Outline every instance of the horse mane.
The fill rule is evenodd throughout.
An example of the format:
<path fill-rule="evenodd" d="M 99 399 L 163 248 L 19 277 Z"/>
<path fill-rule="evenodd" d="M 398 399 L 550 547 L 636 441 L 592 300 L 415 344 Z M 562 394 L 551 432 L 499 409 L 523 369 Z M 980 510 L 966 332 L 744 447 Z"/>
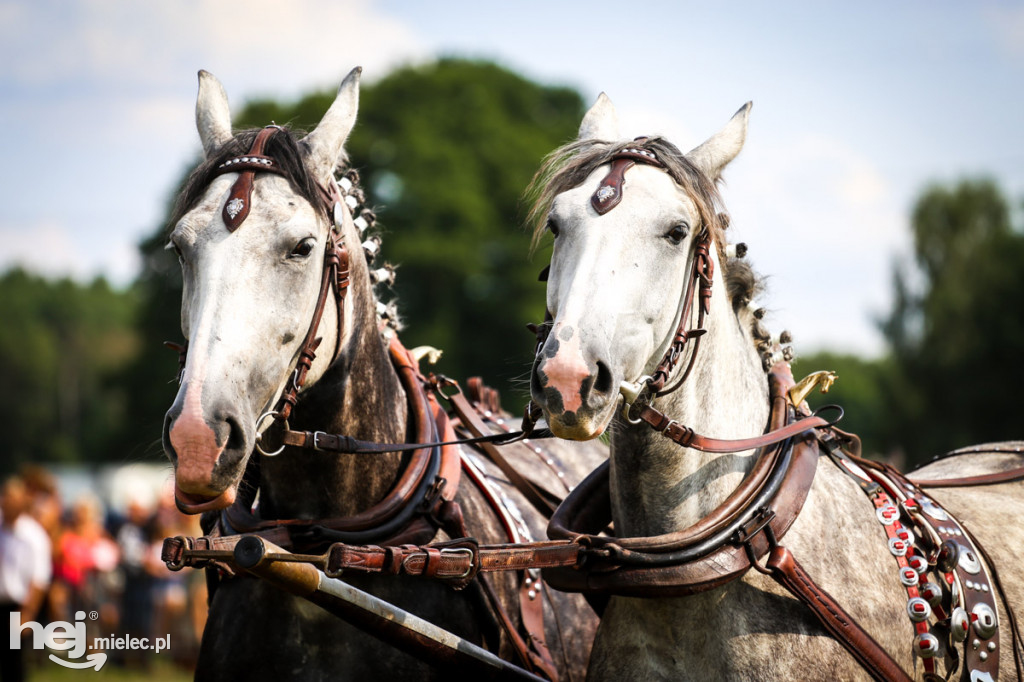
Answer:
<path fill-rule="evenodd" d="M 528 205 L 527 224 L 532 231 L 531 249 L 536 249 L 545 231 L 551 206 L 557 195 L 580 185 L 600 166 L 610 163 L 617 154 L 628 148 L 642 148 L 653 152 L 669 175 L 694 203 L 702 226 L 709 231 L 717 249 L 728 294 L 735 312 L 739 315 L 748 315 L 751 332 L 755 345 L 764 358 L 771 355 L 772 345 L 771 335 L 761 322 L 765 312 L 762 307 L 750 311 L 750 303 L 764 291 L 763 279 L 743 257 L 726 257 L 724 233 L 730 222 L 716 184 L 700 170 L 673 144 L 663 137 L 656 136 L 640 140 L 615 143 L 592 139 L 573 141 L 557 149 L 547 156 L 531 181 L 524 195 Z M 765 359 L 766 371 L 771 364 Z"/>
<path fill-rule="evenodd" d="M 294 131 L 287 127 L 281 127 L 265 142 L 264 155 L 272 158 L 295 192 L 308 202 L 319 216 L 330 224 L 334 221 L 321 197 L 321 192 L 318 182 L 305 163 L 301 138 L 305 137 L 305 131 Z M 240 131 L 227 141 L 190 173 L 177 198 L 168 223 L 170 229 L 199 202 L 216 176 L 219 166 L 229 159 L 247 155 L 261 128 Z M 369 238 L 358 251 L 350 244 L 350 252 L 364 251 L 368 265 L 373 261 L 381 241 L 380 230 L 369 231 L 377 224 L 373 210 L 366 205 L 364 192 L 359 186 L 359 177 L 356 170 L 346 170 L 347 158 L 343 158 L 336 171 L 339 177 L 347 177 L 353 186 L 344 193 L 357 199 L 357 206 L 350 207 L 353 217 L 361 217 L 369 225 L 362 233 L 364 239 Z M 373 300 L 382 333 L 386 335 L 401 328 L 395 298 L 385 304 L 377 293 L 377 285 L 393 285 L 395 267 L 386 263 L 381 269 L 371 272 Z M 371 250 L 367 247 L 373 240 L 377 246 Z"/>

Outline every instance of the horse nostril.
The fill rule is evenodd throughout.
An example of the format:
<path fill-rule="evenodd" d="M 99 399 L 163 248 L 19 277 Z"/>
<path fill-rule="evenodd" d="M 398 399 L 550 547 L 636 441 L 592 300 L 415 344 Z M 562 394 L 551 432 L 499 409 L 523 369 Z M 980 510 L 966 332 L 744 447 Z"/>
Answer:
<path fill-rule="evenodd" d="M 169 411 L 165 416 L 162 432 L 162 442 L 164 450 L 172 464 L 176 464 L 177 460 L 177 454 L 170 440 L 170 431 L 174 418 Z"/>
<path fill-rule="evenodd" d="M 601 361 L 597 361 L 597 375 L 592 388 L 598 393 L 607 394 L 611 391 L 612 385 L 612 375 L 606 364 Z"/>
<path fill-rule="evenodd" d="M 225 446 L 227 450 L 244 451 L 246 447 L 244 431 L 235 417 L 229 416 L 224 419 L 228 427 L 228 438 Z"/>

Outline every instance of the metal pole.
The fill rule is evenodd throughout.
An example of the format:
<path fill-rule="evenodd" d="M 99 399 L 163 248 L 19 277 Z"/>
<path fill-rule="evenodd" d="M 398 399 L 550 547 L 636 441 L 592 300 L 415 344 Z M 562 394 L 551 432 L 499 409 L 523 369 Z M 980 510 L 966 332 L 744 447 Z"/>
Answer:
<path fill-rule="evenodd" d="M 527 680 L 545 682 L 543 678 L 498 657 L 492 653 L 419 617 L 337 579 L 330 578 L 308 563 L 273 560 L 266 555 L 285 551 L 257 536 L 244 536 L 234 547 L 235 562 L 240 568 L 292 594 L 304 598 L 387 643 L 433 666 L 466 672 L 475 672 L 497 680 Z"/>

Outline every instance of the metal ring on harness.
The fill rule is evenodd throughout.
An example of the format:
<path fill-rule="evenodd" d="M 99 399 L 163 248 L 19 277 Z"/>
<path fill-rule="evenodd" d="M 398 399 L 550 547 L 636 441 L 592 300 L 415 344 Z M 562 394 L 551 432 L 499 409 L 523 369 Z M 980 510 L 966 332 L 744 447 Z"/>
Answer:
<path fill-rule="evenodd" d="M 837 415 L 833 420 L 826 419 L 829 427 L 834 426 L 840 422 L 843 419 L 845 412 L 842 406 L 835 404 L 827 404 L 819 407 L 812 412 L 810 416 L 820 416 L 820 413 L 829 410 L 836 411 Z"/>
<path fill-rule="evenodd" d="M 259 429 L 266 418 L 276 418 L 279 413 L 275 409 L 262 414 L 256 422 L 256 430 L 255 449 L 261 454 L 268 457 L 273 457 L 278 455 L 286 448 L 283 444 L 276 450 L 272 452 L 265 451 L 261 446 L 263 434 Z M 283 421 L 285 429 L 288 430 L 289 426 L 287 419 Z"/>
<path fill-rule="evenodd" d="M 630 412 L 636 400 L 648 390 L 653 379 L 649 374 L 641 377 L 635 382 L 628 382 L 624 381 L 620 383 L 619 391 L 623 398 L 622 417 L 631 424 L 636 425 L 643 422 L 640 418 L 635 419 L 631 417 Z"/>

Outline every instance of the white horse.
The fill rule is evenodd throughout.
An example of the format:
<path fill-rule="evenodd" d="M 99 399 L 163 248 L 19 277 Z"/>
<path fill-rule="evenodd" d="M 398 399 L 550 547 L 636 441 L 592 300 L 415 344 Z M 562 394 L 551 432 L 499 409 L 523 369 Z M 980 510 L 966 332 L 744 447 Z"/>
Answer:
<path fill-rule="evenodd" d="M 436 537 L 472 535 L 485 544 L 541 536 L 547 520 L 488 462 L 470 456 L 447 458 L 447 448 L 425 447 L 411 453 L 341 454 L 322 451 L 317 434 L 310 445 L 292 444 L 275 455 L 262 440 L 264 429 L 281 434 L 272 417 L 294 409 L 284 423 L 301 430 L 341 434 L 372 443 L 426 443 L 444 438 L 444 421 L 431 409 L 424 379 L 382 320 L 374 287 L 383 276 L 368 263 L 375 247 L 367 237 L 367 217 L 351 210 L 360 203 L 348 177 L 335 182 L 335 169 L 345 161 L 344 144 L 355 122 L 360 70 L 356 69 L 343 81 L 336 99 L 314 131 L 302 138 L 276 126 L 233 134 L 226 94 L 217 79 L 202 71 L 195 115 L 206 159 L 192 174 L 173 217 L 169 245 L 179 253 L 183 273 L 182 328 L 188 342 L 180 389 L 164 423 L 164 447 L 175 468 L 175 497 L 183 513 L 209 513 L 226 537 L 242 531 L 277 533 L 275 542 L 296 551 L 319 551 L 335 540 L 356 544 L 422 544 Z M 220 581 L 212 600 L 196 674 L 198 679 L 436 679 L 445 673 L 265 581 L 243 576 Z M 554 676 L 581 678 L 597 620 L 581 597 L 550 592 L 522 571 L 477 579 L 458 593 L 439 581 L 347 571 L 344 579 L 467 640 Z M 537 446 L 506 452 L 513 469 L 557 493 L 601 461 L 601 447 L 564 449 L 546 461 Z M 550 656 L 542 649 L 546 632 Z"/>
<path fill-rule="evenodd" d="M 531 391 L 557 436 L 588 440 L 608 431 L 611 445 L 610 492 L 615 534 L 620 537 L 656 536 L 689 528 L 721 505 L 755 465 L 754 449 L 717 454 L 681 447 L 643 423 L 633 424 L 620 414 L 620 389 L 655 374 L 678 329 L 705 328 L 690 374 L 676 391 L 655 398 L 652 406 L 698 433 L 728 440 L 761 435 L 769 419 L 768 365 L 778 359 L 751 303 L 757 282 L 745 262 L 726 254 L 725 227 L 715 183 L 745 143 L 750 105 L 745 105 L 719 133 L 685 155 L 660 138 L 621 141 L 613 103 L 603 93 L 583 119 L 578 140 L 553 153 L 534 181 L 537 236 L 545 229 L 555 236 L 546 300 L 553 321 L 535 363 Z M 596 638 L 589 674 L 592 679 L 753 680 L 855 679 L 867 673 L 822 627 L 808 608 L 766 575 L 749 570 L 739 580 L 685 597 L 642 598 L 612 595 Z M 827 460 L 819 463 L 803 509 L 782 541 L 815 580 L 910 674 L 925 675 L 924 663 L 913 646 L 915 629 L 907 614 L 908 596 L 874 507 L 853 479 Z M 1024 546 L 1024 489 L 1019 482 L 992 486 L 935 490 L 931 497 L 956 514 L 993 557 L 1012 605 L 1024 604 L 1024 572 L 1018 554 Z M 945 459 L 915 474 L 919 478 L 959 476 L 1008 468 L 1019 463 L 1018 455 L 990 453 Z M 703 323 L 698 300 L 680 325 L 697 242 L 705 230 L 710 236 L 710 300 Z M 1000 626 L 996 638 L 966 645 L 1002 651 L 1003 678 L 1012 677 L 1011 634 L 1003 604 L 999 599 Z M 662 385 L 677 383 L 685 371 L 692 342 L 668 374 Z M 944 644 L 936 659 L 953 666 Z M 636 163 L 615 164 L 624 156 Z"/>

